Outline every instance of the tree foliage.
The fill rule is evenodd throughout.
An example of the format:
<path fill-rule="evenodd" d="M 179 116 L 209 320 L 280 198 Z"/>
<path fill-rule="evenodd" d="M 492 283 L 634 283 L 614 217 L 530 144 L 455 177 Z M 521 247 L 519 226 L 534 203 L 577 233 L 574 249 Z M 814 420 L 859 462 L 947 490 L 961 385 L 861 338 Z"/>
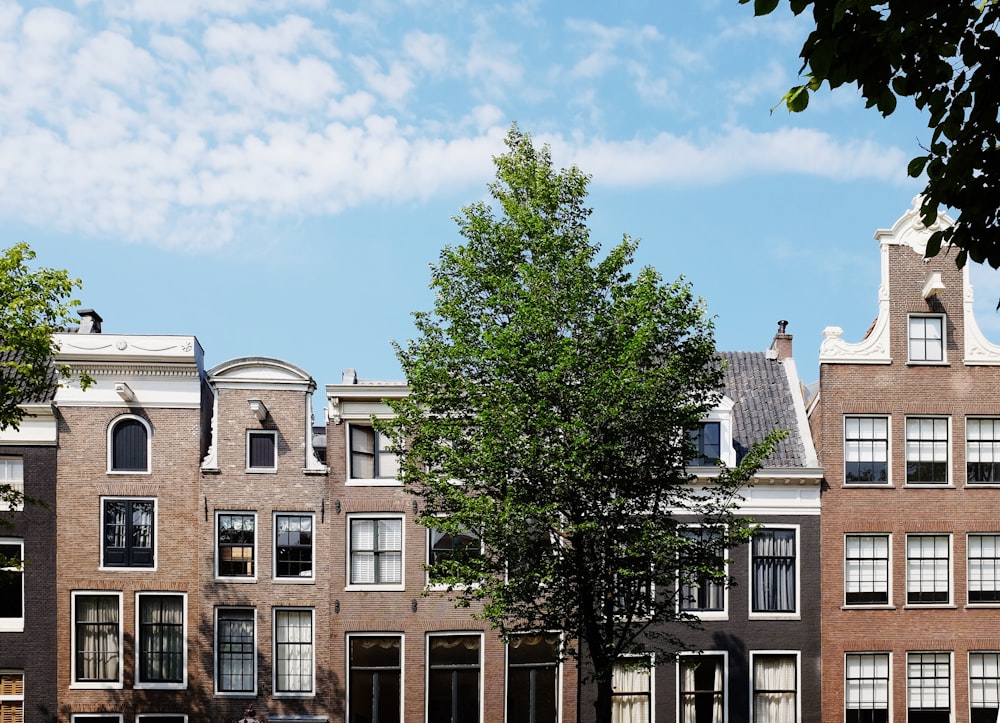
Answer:
<path fill-rule="evenodd" d="M 855 83 L 868 104 L 887 116 L 896 109 L 899 98 L 911 98 L 916 107 L 928 112 L 928 126 L 932 132 L 929 145 L 908 165 L 908 173 L 915 178 L 927 173 L 921 208 L 922 221 L 931 227 L 941 207 L 956 209 L 960 215 L 955 226 L 936 231 L 929 240 L 927 255 L 935 255 L 943 245 L 951 244 L 960 249 L 955 259 L 960 267 L 969 259 L 1000 268 L 1000 119 L 997 114 L 1000 104 L 1000 38 L 996 28 L 1000 17 L 1000 2 L 990 0 L 788 0 L 795 15 L 811 7 L 815 24 L 800 52 L 805 82 L 790 89 L 783 99 L 790 112 L 805 110 L 811 93 L 818 91 L 825 81 L 830 88 Z M 753 0 L 755 15 L 769 14 L 781 0 Z"/>
<path fill-rule="evenodd" d="M 459 605 L 471 605 L 506 638 L 520 632 L 561 631 L 569 642 L 564 654 L 586 652 L 598 691 L 599 720 L 610 720 L 612 666 L 631 651 L 682 647 L 682 625 L 696 623 L 678 610 L 676 577 L 725 579 L 723 551 L 746 540 L 751 525 L 733 514 L 738 492 L 781 435 L 774 435 L 734 470 L 723 469 L 717 485 L 694 485 L 684 466 L 695 454 L 689 433 L 720 399 L 722 372 L 707 311 L 683 279 L 666 285 L 652 267 L 631 272 L 636 243 L 627 236 L 604 256 L 588 236 L 587 176 L 576 168 L 554 170 L 548 147 L 538 148 L 515 125 L 506 139 L 507 151 L 494 159 L 498 178 L 488 187 L 493 201 L 468 205 L 456 219 L 464 243 L 445 248 L 432 272 L 434 311 L 415 313 L 416 339 L 395 347 L 412 392 L 392 405 L 397 416 L 381 424 L 401 451 L 401 477 L 409 490 L 423 497 L 420 523 L 442 533 L 447 549 L 428 567 L 432 583 L 447 586 Z M 709 534 L 696 541 L 689 532 L 691 522 L 707 522 Z"/>

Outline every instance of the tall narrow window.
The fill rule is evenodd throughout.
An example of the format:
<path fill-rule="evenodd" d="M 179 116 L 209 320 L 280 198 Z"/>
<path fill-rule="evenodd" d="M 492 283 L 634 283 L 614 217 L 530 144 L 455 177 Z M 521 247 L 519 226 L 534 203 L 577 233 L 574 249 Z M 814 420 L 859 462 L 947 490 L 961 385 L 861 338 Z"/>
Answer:
<path fill-rule="evenodd" d="M 967 567 L 968 575 L 968 602 L 972 604 L 979 603 L 1000 604 L 1000 534 L 969 534 L 967 547 L 968 561 Z"/>
<path fill-rule="evenodd" d="M 939 362 L 944 360 L 944 345 L 943 316 L 918 316 L 914 315 L 909 318 L 908 332 L 909 340 L 909 362 Z"/>
<path fill-rule="evenodd" d="M 218 608 L 216 615 L 216 692 L 221 693 L 245 693 L 254 694 L 256 690 L 256 611 L 252 608 Z"/>
<path fill-rule="evenodd" d="M 24 678 L 23 671 L 0 671 L 0 722 L 7 723 L 24 723 Z"/>
<path fill-rule="evenodd" d="M 275 609 L 275 665 L 274 682 L 276 694 L 308 695 L 313 694 L 314 662 L 313 610 L 300 609 Z"/>
<path fill-rule="evenodd" d="M 751 543 L 752 555 L 752 613 L 795 613 L 797 608 L 796 567 L 796 531 L 792 529 L 762 529 L 755 532 Z"/>
<path fill-rule="evenodd" d="M 349 662 L 348 723 L 399 723 L 401 716 L 401 638 L 397 636 L 358 636 L 349 637 Z"/>
<path fill-rule="evenodd" d="M 113 424 L 109 432 L 110 449 L 109 454 L 109 469 L 113 472 L 149 472 L 149 429 L 146 422 L 136 417 L 124 417 Z"/>
<path fill-rule="evenodd" d="M 558 723 L 559 689 L 558 671 L 559 635 L 554 633 L 520 635 L 512 638 L 507 647 L 507 723 Z"/>
<path fill-rule="evenodd" d="M 402 518 L 351 518 L 350 523 L 350 583 L 360 585 L 402 584 Z"/>
<path fill-rule="evenodd" d="M 313 578 L 313 516 L 309 514 L 276 514 L 275 519 L 275 578 Z"/>
<path fill-rule="evenodd" d="M 907 535 L 907 604 L 947 604 L 950 600 L 950 544 L 948 535 Z"/>
<path fill-rule="evenodd" d="M 166 594 L 140 593 L 138 597 L 138 661 L 137 684 L 182 684 L 186 681 L 185 668 L 185 653 L 186 645 L 184 596 L 180 594 Z"/>
<path fill-rule="evenodd" d="M 1000 653 L 994 652 L 969 653 L 970 723 L 996 723 L 1000 714 Z"/>
<path fill-rule="evenodd" d="M 481 640 L 480 635 L 433 635 L 428 637 L 427 723 L 473 723 L 481 720 L 480 700 Z"/>
<path fill-rule="evenodd" d="M 753 659 L 753 722 L 758 723 L 796 723 L 798 716 L 797 691 L 798 687 L 797 662 L 795 655 L 781 654 L 754 654 Z"/>
<path fill-rule="evenodd" d="M 872 417 L 850 416 L 845 418 L 845 484 L 863 484 L 888 483 L 888 417 Z"/>
<path fill-rule="evenodd" d="M 24 628 L 24 579 L 22 566 L 23 562 L 23 541 L 19 539 L 6 539 L 0 538 L 0 632 L 21 632 Z"/>
<path fill-rule="evenodd" d="M 848 534 L 845 538 L 845 605 L 864 605 L 889 604 L 889 536 L 885 534 Z"/>
<path fill-rule="evenodd" d="M 0 496 L 0 512 L 12 510 L 21 509 L 21 496 L 24 492 L 23 471 L 23 460 L 19 457 L 0 457 L 0 487 L 6 486 L 16 496 Z"/>
<path fill-rule="evenodd" d="M 724 657 L 720 655 L 685 655 L 680 658 L 680 689 L 681 723 L 712 723 L 722 720 L 725 708 Z M 638 719 L 647 722 L 650 716 L 646 714 Z"/>
<path fill-rule="evenodd" d="M 845 691 L 846 723 L 888 723 L 889 693 L 889 655 L 884 653 L 847 654 L 845 661 Z"/>
<path fill-rule="evenodd" d="M 680 561 L 680 595 L 679 603 L 680 609 L 687 612 L 708 613 L 720 613 L 725 611 L 725 590 L 724 577 L 716 576 L 704 571 L 702 564 L 693 565 L 689 568 L 682 557 Z M 685 530 L 685 535 L 695 545 L 704 540 L 708 540 L 713 533 L 709 528 Z M 724 576 L 726 572 L 725 554 L 719 556 L 712 567 L 717 570 Z"/>
<path fill-rule="evenodd" d="M 247 430 L 247 470 L 253 472 L 271 472 L 276 470 L 277 456 L 276 450 L 277 444 L 277 432 L 272 430 Z"/>
<path fill-rule="evenodd" d="M 256 532 L 256 514 L 251 512 L 227 512 L 217 514 L 217 573 L 218 577 L 251 578 L 256 576 L 255 564 Z"/>
<path fill-rule="evenodd" d="M 906 418 L 906 459 L 907 471 L 906 480 L 907 484 L 946 484 L 949 480 L 949 447 L 948 420 L 944 418 Z"/>
<path fill-rule="evenodd" d="M 967 483 L 977 483 L 1000 484 L 1000 418 L 968 418 L 966 422 L 966 449 Z"/>
<path fill-rule="evenodd" d="M 692 441 L 695 449 L 695 454 L 688 464 L 694 466 L 717 465 L 721 455 L 721 426 L 719 422 L 703 422 L 689 432 Z"/>
<path fill-rule="evenodd" d="M 395 480 L 398 474 L 398 457 L 392 449 L 389 440 L 371 426 L 355 424 L 349 424 L 350 444 L 350 477 L 354 479 L 372 479 Z"/>
<path fill-rule="evenodd" d="M 74 683 L 102 685 L 121 683 L 121 598 L 119 594 L 86 593 L 73 595 L 74 614 Z"/>
<path fill-rule="evenodd" d="M 111 499 L 103 499 L 103 563 L 105 567 L 154 567 L 154 522 L 155 500 Z"/>
<path fill-rule="evenodd" d="M 951 719 L 951 685 L 950 655 L 946 653 L 907 653 L 907 723 L 949 723 Z"/>

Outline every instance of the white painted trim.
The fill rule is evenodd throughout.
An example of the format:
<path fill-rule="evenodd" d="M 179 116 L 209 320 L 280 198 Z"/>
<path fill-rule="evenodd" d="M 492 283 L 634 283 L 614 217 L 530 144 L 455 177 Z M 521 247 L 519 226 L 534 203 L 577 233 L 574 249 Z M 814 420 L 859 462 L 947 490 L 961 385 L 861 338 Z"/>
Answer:
<path fill-rule="evenodd" d="M 186 690 L 188 683 L 188 653 L 189 649 L 188 638 L 188 599 L 187 592 L 181 591 L 135 591 L 135 641 L 134 689 L 157 690 Z M 183 639 L 182 660 L 182 682 L 140 682 L 141 632 L 141 606 L 140 602 L 143 597 L 177 597 L 181 597 L 182 605 L 182 635 Z"/>
<path fill-rule="evenodd" d="M 272 697 L 277 698 L 315 698 L 317 685 L 316 675 L 317 665 L 317 616 L 314 608 L 305 606 L 277 606 L 272 609 Z M 278 670 L 278 659 L 277 650 L 279 645 L 277 631 L 277 619 L 280 612 L 299 612 L 305 611 L 310 612 L 311 642 L 311 689 L 305 692 L 299 691 L 279 691 L 277 686 Z"/>
<path fill-rule="evenodd" d="M 399 692 L 399 720 L 404 720 L 406 711 L 405 700 L 406 681 L 405 672 L 406 648 L 405 634 L 400 632 L 364 631 L 346 633 L 345 658 L 345 670 L 347 674 L 347 683 L 345 687 L 345 719 L 349 716 L 352 692 L 350 683 L 351 677 L 351 639 L 367 637 L 390 638 L 398 638 L 400 659 L 399 668 L 400 679 Z M 276 717 L 270 716 L 268 721 L 274 721 Z"/>
<path fill-rule="evenodd" d="M 123 612 L 123 593 L 119 591 L 95 590 L 72 590 L 71 595 L 71 647 L 70 651 L 71 663 L 70 689 L 123 689 L 123 678 L 125 663 L 125 654 L 123 640 L 124 617 Z M 78 597 L 84 596 L 115 597 L 118 601 L 118 681 L 104 681 L 94 682 L 77 680 L 77 633 L 76 602 Z"/>
<path fill-rule="evenodd" d="M 406 580 L 406 533 L 407 527 L 405 514 L 390 512 L 383 513 L 377 512 L 365 512 L 363 513 L 349 513 L 346 520 L 345 561 L 345 591 L 404 591 Z M 381 520 L 398 519 L 400 523 L 400 583 L 352 583 L 352 558 L 353 554 L 352 541 L 352 521 L 363 519 L 374 520 Z"/>
<path fill-rule="evenodd" d="M 215 697 L 240 698 L 256 697 L 258 693 L 259 682 L 258 677 L 259 673 L 258 666 L 259 653 L 258 632 L 258 618 L 256 608 L 252 606 L 236 605 L 221 605 L 215 607 L 213 613 L 213 688 Z M 252 612 L 251 618 L 253 623 L 253 691 L 219 691 L 219 614 L 220 610 L 248 610 Z"/>

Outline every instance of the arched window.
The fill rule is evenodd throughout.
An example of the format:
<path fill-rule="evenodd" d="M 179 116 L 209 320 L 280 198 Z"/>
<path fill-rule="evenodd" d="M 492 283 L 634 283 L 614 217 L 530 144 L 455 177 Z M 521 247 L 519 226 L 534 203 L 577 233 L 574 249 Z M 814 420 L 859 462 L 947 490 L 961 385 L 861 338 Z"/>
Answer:
<path fill-rule="evenodd" d="M 111 472 L 149 472 L 149 428 L 146 422 L 136 417 L 123 417 L 112 425 L 109 434 L 109 466 Z"/>

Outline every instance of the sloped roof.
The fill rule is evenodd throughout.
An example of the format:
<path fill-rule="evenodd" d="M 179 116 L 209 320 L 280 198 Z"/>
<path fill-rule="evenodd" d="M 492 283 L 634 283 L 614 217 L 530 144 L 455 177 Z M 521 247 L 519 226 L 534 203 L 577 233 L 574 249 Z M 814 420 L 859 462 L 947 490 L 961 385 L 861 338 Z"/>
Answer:
<path fill-rule="evenodd" d="M 791 389 L 789 378 L 781 361 L 767 358 L 764 352 L 739 352 L 720 352 L 726 363 L 724 378 L 725 393 L 733 402 L 733 440 L 738 460 L 756 443 L 774 429 L 787 429 L 791 434 L 779 444 L 774 454 L 766 460 L 763 466 L 774 468 L 808 467 L 809 463 L 796 411 L 795 391 Z"/>
<path fill-rule="evenodd" d="M 21 403 L 43 403 L 52 402 L 55 397 L 56 388 L 58 384 L 55 367 L 50 361 L 48 366 L 49 376 L 51 382 L 43 399 L 23 399 Z M 17 360 L 18 356 L 17 352 L 13 351 L 0 351 L 0 363 Z M 15 383 L 15 388 L 22 395 L 26 393 L 23 383 L 18 384 L 22 379 L 19 375 L 11 373 L 10 376 Z M 0 366 L 0 372 L 7 376 L 4 366 Z"/>

